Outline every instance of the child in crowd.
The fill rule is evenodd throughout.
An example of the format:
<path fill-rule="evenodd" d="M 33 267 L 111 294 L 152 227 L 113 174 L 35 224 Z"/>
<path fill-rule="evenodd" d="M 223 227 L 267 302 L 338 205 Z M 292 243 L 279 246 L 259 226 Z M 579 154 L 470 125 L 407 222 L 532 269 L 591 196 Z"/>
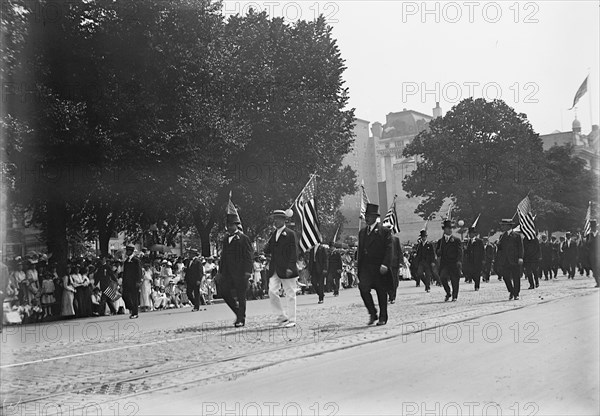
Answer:
<path fill-rule="evenodd" d="M 43 318 L 48 316 L 52 316 L 52 307 L 56 301 L 56 299 L 54 295 L 55 287 L 52 274 L 47 273 L 44 275 L 44 279 L 42 283 L 41 296 L 41 302 L 43 313 Z"/>

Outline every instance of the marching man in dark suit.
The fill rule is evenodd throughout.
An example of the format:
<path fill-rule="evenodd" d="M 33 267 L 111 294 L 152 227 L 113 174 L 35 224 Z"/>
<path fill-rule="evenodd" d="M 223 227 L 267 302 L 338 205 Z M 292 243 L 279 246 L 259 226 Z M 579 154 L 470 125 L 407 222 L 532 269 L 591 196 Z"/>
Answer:
<path fill-rule="evenodd" d="M 391 232 L 376 221 L 379 216 L 378 205 L 372 204 L 367 204 L 365 215 L 366 226 L 360 230 L 359 235 L 358 259 L 357 263 L 359 283 L 359 288 L 361 296 L 370 316 L 368 325 L 372 325 L 376 321 L 379 326 L 386 324 L 388 319 L 387 308 L 387 299 L 388 291 L 392 285 L 391 265 L 392 249 L 392 243 Z M 379 317 L 371 294 L 371 288 L 376 290 L 380 312 Z"/>
<path fill-rule="evenodd" d="M 226 224 L 227 234 L 223 241 L 219 267 L 219 272 L 221 276 L 220 287 L 223 299 L 225 302 L 236 315 L 235 327 L 241 327 L 245 325 L 246 311 L 246 295 L 249 279 L 252 273 L 253 267 L 252 257 L 253 251 L 251 243 L 248 237 L 240 231 L 238 226 L 241 222 L 237 213 L 227 214 Z M 234 297 L 234 293 L 237 299 L 237 303 Z"/>
<path fill-rule="evenodd" d="M 519 234 L 512 230 L 516 224 L 510 219 L 503 219 L 500 223 L 503 234 L 499 237 L 498 248 L 497 261 L 507 288 L 509 294 L 509 300 L 519 300 L 521 273 L 521 269 L 523 265 L 524 248 L 522 238 Z"/>
<path fill-rule="evenodd" d="M 310 250 L 308 267 L 311 278 L 312 285 L 318 296 L 318 303 L 322 305 L 324 298 L 324 289 L 325 281 L 328 275 L 327 273 L 328 267 L 328 254 L 326 249 L 322 244 L 318 243 Z"/>
<path fill-rule="evenodd" d="M 466 274 L 467 281 L 473 281 L 475 291 L 478 291 L 480 287 L 480 282 L 482 271 L 485 265 L 485 248 L 482 240 L 477 237 L 477 233 L 475 227 L 469 227 L 468 234 L 469 232 L 469 241 L 468 239 L 465 255 L 464 267 Z"/>
<path fill-rule="evenodd" d="M 340 249 L 336 245 L 334 242 L 330 242 L 331 253 L 329 254 L 328 267 L 327 266 L 328 274 L 328 279 L 332 282 L 333 292 L 334 297 L 339 295 L 340 281 L 343 268 L 342 254 Z"/>
<path fill-rule="evenodd" d="M 552 243 L 547 240 L 547 237 L 544 233 L 541 237 L 542 241 L 540 245 L 541 257 L 541 269 L 540 277 L 542 272 L 546 281 L 552 278 L 553 268 L 553 256 L 554 256 Z"/>
<path fill-rule="evenodd" d="M 540 265 L 542 258 L 542 253 L 539 241 L 537 238 L 530 240 L 525 238 L 523 241 L 524 252 L 523 261 L 523 268 L 525 276 L 529 282 L 529 290 L 539 287 L 539 281 Z"/>
<path fill-rule="evenodd" d="M 452 235 L 453 227 L 452 221 L 445 220 L 442 227 L 444 232 L 443 236 L 438 242 L 438 256 L 440 259 L 440 278 L 446 292 L 445 301 L 447 301 L 452 297 L 453 302 L 457 300 L 459 289 L 460 276 L 462 271 L 462 245 L 460 240 Z M 448 281 L 450 280 L 452 287 L 451 291 Z"/>
<path fill-rule="evenodd" d="M 597 221 L 593 218 L 590 222 L 590 233 L 586 237 L 586 242 L 588 246 L 589 254 L 589 261 L 596 284 L 596 288 L 600 287 L 599 264 L 598 253 L 599 247 L 598 243 L 600 238 L 597 228 Z"/>
<path fill-rule="evenodd" d="M 143 274 L 140 260 L 134 256 L 135 247 L 130 244 L 126 246 L 126 259 L 123 266 L 122 286 L 123 290 L 122 296 L 127 307 L 130 311 L 130 319 L 134 319 L 138 318 L 138 311 L 141 283 L 142 285 Z"/>
<path fill-rule="evenodd" d="M 204 273 L 203 267 L 199 255 L 199 251 L 196 249 L 191 249 L 190 252 L 191 258 L 186 269 L 185 273 L 186 291 L 188 298 L 193 304 L 192 312 L 199 311 L 200 303 L 205 304 L 204 298 L 200 292 L 200 288 Z"/>
<path fill-rule="evenodd" d="M 577 264 L 578 256 L 578 249 L 576 241 L 572 237 L 570 232 L 566 232 L 566 241 L 562 245 L 561 250 L 562 248 L 564 266 L 568 275 L 568 279 L 574 279 Z"/>
<path fill-rule="evenodd" d="M 553 251 L 552 264 L 552 270 L 554 279 L 557 279 L 558 269 L 562 267 L 562 256 L 560 248 L 561 244 L 556 238 L 555 236 L 551 236 L 551 240 L 550 245 L 551 243 Z"/>
<path fill-rule="evenodd" d="M 490 242 L 488 237 L 484 237 L 484 242 L 485 258 L 483 272 L 483 282 L 489 282 L 490 277 L 496 252 L 496 247 Z"/>
<path fill-rule="evenodd" d="M 435 251 L 432 243 L 427 241 L 427 231 L 423 228 L 420 232 L 420 237 L 417 242 L 417 245 L 415 261 L 417 265 L 417 273 L 416 280 L 419 281 L 419 279 L 424 282 L 426 292 L 430 293 L 430 286 L 433 275 L 433 271 L 435 267 L 435 263 L 436 259 L 435 255 Z"/>
<path fill-rule="evenodd" d="M 388 292 L 389 298 L 389 302 L 393 305 L 395 302 L 396 296 L 399 283 L 399 278 L 400 262 L 404 260 L 403 257 L 400 240 L 397 236 L 391 234 L 392 244 L 391 269 L 392 279 L 392 285 Z M 392 225 L 388 223 L 384 227 L 391 229 Z"/>
<path fill-rule="evenodd" d="M 297 252 L 298 248 L 295 233 L 285 225 L 288 217 L 285 210 L 275 210 L 272 215 L 275 230 L 272 234 L 264 250 L 265 255 L 270 256 L 269 271 L 269 297 L 273 310 L 278 314 L 278 324 L 285 327 L 292 327 L 296 326 L 296 293 L 298 273 L 297 264 Z M 279 293 L 281 286 L 283 286 L 287 302 L 287 313 L 283 308 Z"/>

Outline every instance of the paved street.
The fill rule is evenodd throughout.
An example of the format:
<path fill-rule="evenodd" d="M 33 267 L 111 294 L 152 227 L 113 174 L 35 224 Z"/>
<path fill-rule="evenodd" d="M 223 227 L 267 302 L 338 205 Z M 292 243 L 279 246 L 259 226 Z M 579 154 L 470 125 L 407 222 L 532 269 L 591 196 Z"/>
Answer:
<path fill-rule="evenodd" d="M 569 410 L 572 414 L 597 413 L 598 370 L 598 359 L 591 354 L 598 349 L 598 292 L 591 277 L 568 281 L 563 276 L 557 281 L 541 282 L 539 290 L 523 290 L 520 302 L 508 302 L 504 283 L 494 280 L 475 293 L 470 285 L 462 284 L 458 303 L 443 303 L 443 289 L 435 287 L 429 295 L 411 282 L 401 282 L 397 303 L 390 306 L 390 321 L 386 327 L 365 327 L 367 317 L 357 289 L 342 291 L 339 298 L 327 297 L 324 305 L 318 305 L 316 296 L 299 296 L 298 328 L 287 330 L 273 328 L 268 299 L 249 302 L 247 327 L 239 331 L 231 327 L 233 316 L 224 304 L 211 305 L 196 314 L 184 309 L 143 314 L 135 321 L 119 316 L 6 328 L 2 334 L 2 392 L 5 414 L 25 414 L 27 408 L 46 414 L 63 414 L 77 407 L 98 406 L 107 415 L 111 409 L 127 414 L 174 414 L 187 413 L 222 414 L 221 400 L 233 406 L 256 402 L 301 403 L 303 414 L 336 414 L 383 412 L 394 413 L 398 406 L 423 400 L 430 406 L 457 401 L 499 402 L 506 415 L 512 402 L 519 402 L 520 414 L 552 414 L 554 408 Z M 581 397 L 560 397 L 562 385 L 580 393 Z M 407 351 L 377 366 L 374 357 L 393 357 L 401 347 Z M 552 372 L 545 367 L 543 380 L 536 375 L 536 369 L 552 363 Z M 378 375 L 388 381 L 385 389 L 376 388 Z M 531 400 L 539 405 L 537 413 L 524 406 Z M 495 369 L 486 368 L 492 355 Z M 194 397 L 193 405 L 186 398 Z M 421 407 L 412 414 L 421 414 Z"/>

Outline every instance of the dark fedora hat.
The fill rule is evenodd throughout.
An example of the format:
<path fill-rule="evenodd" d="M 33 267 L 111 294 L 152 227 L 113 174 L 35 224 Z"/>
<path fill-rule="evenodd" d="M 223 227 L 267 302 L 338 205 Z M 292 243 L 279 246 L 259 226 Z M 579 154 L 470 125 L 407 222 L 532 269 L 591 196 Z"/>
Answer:
<path fill-rule="evenodd" d="M 237 213 L 233 213 L 231 214 L 227 214 L 226 219 L 226 223 L 229 224 L 241 224 L 241 222 L 239 217 Z"/>
<path fill-rule="evenodd" d="M 447 228 L 455 228 L 453 221 L 449 220 L 444 220 L 442 224 L 442 229 Z"/>
<path fill-rule="evenodd" d="M 381 216 L 380 215 L 379 210 L 379 206 L 375 204 L 367 203 L 365 214 L 365 217 L 371 215 Z"/>
<path fill-rule="evenodd" d="M 423 235 L 427 235 L 427 230 L 423 229 L 421 229 L 419 234 L 422 236 Z"/>

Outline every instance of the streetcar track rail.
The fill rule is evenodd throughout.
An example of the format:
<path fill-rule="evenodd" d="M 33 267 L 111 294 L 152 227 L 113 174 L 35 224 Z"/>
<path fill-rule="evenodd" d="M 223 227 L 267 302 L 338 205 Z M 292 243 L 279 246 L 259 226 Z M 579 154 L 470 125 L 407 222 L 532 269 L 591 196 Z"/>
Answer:
<path fill-rule="evenodd" d="M 0 407 L 0 411 L 17 404 L 21 405 L 48 400 L 56 401 L 57 397 L 90 393 L 98 395 L 113 396 L 106 393 L 92 393 L 98 391 L 110 391 L 112 385 L 124 385 L 134 382 L 186 371 L 213 366 L 250 358 L 256 359 L 260 356 L 313 344 L 315 340 L 307 340 L 291 344 L 283 345 L 257 351 L 242 353 L 210 361 L 197 362 L 172 368 L 146 372 L 136 375 L 122 378 L 117 376 L 125 372 L 117 373 L 115 379 L 98 382 L 88 382 L 92 377 L 85 380 L 77 380 L 78 387 L 59 392 L 31 398 L 12 403 L 3 403 Z M 379 332 L 377 327 L 365 334 L 365 326 L 346 331 L 342 334 L 332 336 L 326 341 L 336 341 L 335 345 L 331 342 L 332 348 L 295 355 L 294 360 L 316 357 L 329 353 L 365 345 L 376 342 L 381 342 L 419 333 L 425 331 L 495 315 L 552 302 L 556 302 L 572 296 L 567 295 L 498 311 L 494 311 L 447 322 L 392 334 L 383 335 L 382 332 L 391 328 L 383 327 Z M 272 367 L 290 361 L 289 357 L 249 366 L 244 368 L 177 382 L 172 381 L 161 386 L 152 388 L 143 388 L 130 393 L 118 396 L 117 400 L 121 400 L 155 392 L 218 379 L 228 379 L 266 368 Z M 343 345 L 336 345 L 339 340 L 362 334 L 371 335 L 371 338 Z M 438 320 L 455 315 L 469 313 L 480 309 L 471 308 L 466 310 L 434 316 L 423 320 Z M 115 397 L 109 399 L 93 403 L 97 405 L 102 405 L 114 403 Z M 135 369 L 142 370 L 157 366 L 155 364 L 141 366 Z M 424 321 L 420 320 L 400 323 L 405 326 Z M 261 326 L 250 330 L 261 330 L 269 327 Z M 83 405 L 72 411 L 84 409 L 89 406 Z M 234 330 L 224 335 L 234 335 L 238 332 Z M 51 415 L 57 413 L 45 413 Z"/>

